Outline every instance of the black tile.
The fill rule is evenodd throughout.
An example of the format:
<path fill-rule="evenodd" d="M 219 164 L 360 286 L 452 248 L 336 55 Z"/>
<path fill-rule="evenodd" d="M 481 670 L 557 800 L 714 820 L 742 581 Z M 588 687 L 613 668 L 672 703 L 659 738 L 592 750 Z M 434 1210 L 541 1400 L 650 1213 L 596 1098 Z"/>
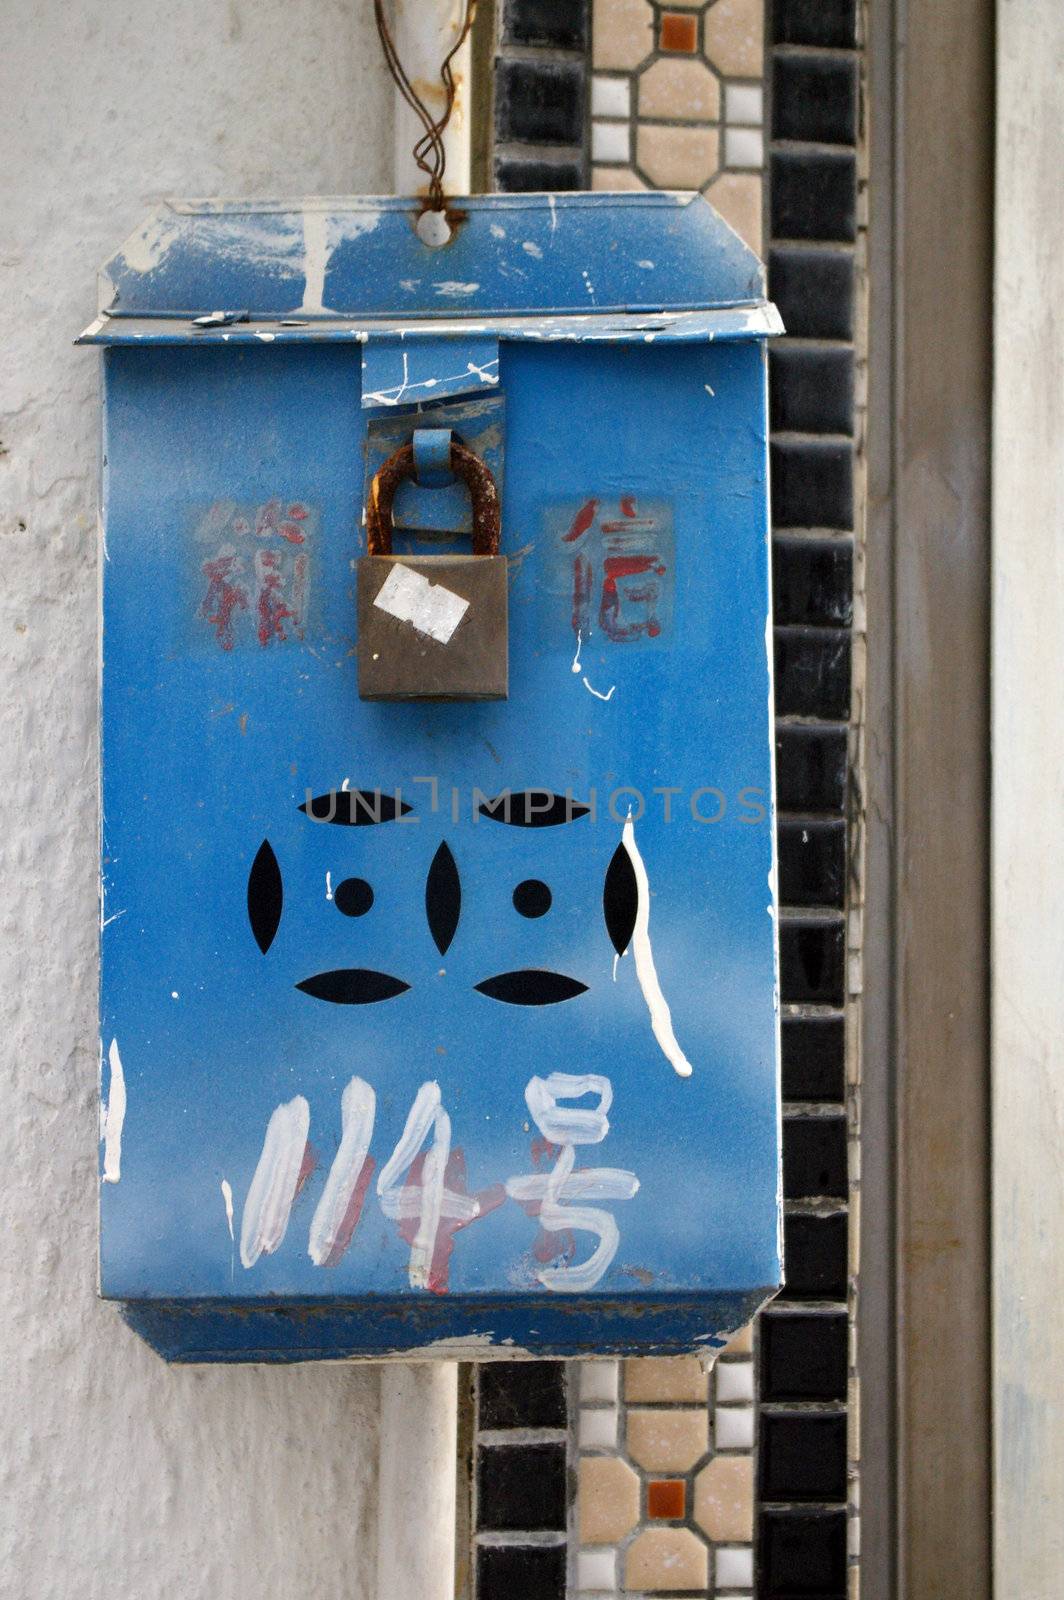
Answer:
<path fill-rule="evenodd" d="M 535 1532 L 564 1529 L 566 1525 L 566 1445 L 561 1443 L 479 1446 L 477 1454 L 477 1504 L 478 1526 L 481 1530 Z"/>
<path fill-rule="evenodd" d="M 556 1361 L 526 1362 L 497 1361 L 481 1363 L 478 1369 L 479 1407 L 478 1420 L 480 1429 L 501 1429 L 519 1427 L 566 1427 L 567 1417 L 564 1362 Z"/>
<path fill-rule="evenodd" d="M 775 0 L 773 11 L 773 41 L 778 44 L 792 44 L 844 48 L 854 48 L 857 41 L 857 0 Z"/>
<path fill-rule="evenodd" d="M 850 539 L 777 535 L 773 547 L 773 591 L 774 617 L 777 624 L 798 624 L 848 627 L 852 620 L 853 551 Z"/>
<path fill-rule="evenodd" d="M 848 1266 L 848 1216 L 845 1211 L 823 1216 L 790 1213 L 784 1217 L 785 1248 L 784 1252 L 786 1283 L 784 1295 L 787 1299 L 845 1300 L 847 1292 Z"/>
<path fill-rule="evenodd" d="M 852 145 L 856 143 L 858 112 L 858 84 L 856 58 L 849 56 L 776 53 L 774 61 L 773 86 L 773 138 L 780 140 L 795 140 L 829 144 Z"/>
<path fill-rule="evenodd" d="M 847 1514 L 845 1509 L 819 1511 L 780 1509 L 765 1510 L 759 1518 L 758 1541 L 759 1595 L 766 1600 L 845 1600 L 847 1589 Z"/>
<path fill-rule="evenodd" d="M 852 434 L 854 425 L 853 351 L 834 347 L 820 348 L 782 344 L 770 350 L 770 405 L 771 427 L 776 431 Z"/>
<path fill-rule="evenodd" d="M 497 64 L 495 86 L 496 139 L 501 143 L 511 141 L 545 144 L 580 145 L 583 137 L 585 78 L 582 65 L 574 62 L 510 60 L 502 59 Z"/>
<path fill-rule="evenodd" d="M 509 43 L 569 49 L 584 49 L 587 44 L 589 0 L 504 0 L 502 36 Z"/>
<path fill-rule="evenodd" d="M 787 334 L 796 337 L 853 339 L 854 334 L 854 294 L 855 276 L 853 253 L 847 250 L 812 250 L 798 246 L 782 246 L 769 250 L 769 293 L 780 312 Z"/>
<path fill-rule="evenodd" d="M 852 242 L 856 235 L 856 165 L 853 153 L 842 150 L 817 152 L 773 151 L 770 166 L 771 235 L 776 239 Z"/>
<path fill-rule="evenodd" d="M 841 1005 L 844 997 L 844 922 L 842 917 L 781 918 L 779 935 L 781 995 L 784 1003 Z"/>
<path fill-rule="evenodd" d="M 823 906 L 842 907 L 844 902 L 846 869 L 846 824 L 841 818 L 821 821 L 780 821 L 778 828 L 779 893 L 782 905 L 798 907 Z"/>
<path fill-rule="evenodd" d="M 777 800 L 780 809 L 798 811 L 842 810 L 845 802 L 847 762 L 847 735 L 844 729 L 780 724 L 776 732 L 776 766 Z"/>
<path fill-rule="evenodd" d="M 566 1585 L 566 1550 L 563 1544 L 555 1547 L 517 1546 L 482 1546 L 477 1549 L 477 1600 L 564 1600 Z"/>
<path fill-rule="evenodd" d="M 764 1313 L 759 1321 L 760 1397 L 762 1402 L 819 1401 L 843 1401 L 847 1396 L 848 1323 L 845 1313 L 804 1314 L 796 1313 Z"/>
<path fill-rule="evenodd" d="M 796 1017 L 783 1019 L 781 1028 L 782 1044 L 782 1090 L 784 1100 L 842 1103 L 845 1091 L 845 1027 L 843 1017 Z"/>
<path fill-rule="evenodd" d="M 783 1145 L 783 1196 L 788 1200 L 828 1198 L 845 1199 L 848 1192 L 847 1129 L 845 1116 L 789 1117 L 784 1120 Z"/>
<path fill-rule="evenodd" d="M 584 187 L 584 169 L 579 161 L 549 162 L 537 159 L 525 160 L 513 157 L 498 156 L 494 164 L 496 190 L 503 193 L 564 192 L 578 190 Z"/>
<path fill-rule="evenodd" d="M 847 1429 L 845 1413 L 825 1414 L 798 1413 L 794 1414 L 764 1413 L 760 1421 L 759 1490 L 762 1501 L 845 1501 L 847 1493 Z"/>
<path fill-rule="evenodd" d="M 774 440 L 771 446 L 771 489 L 773 521 L 777 528 L 819 527 L 842 530 L 851 529 L 853 524 L 853 448 L 848 440 L 815 439 L 811 440 Z"/>
<path fill-rule="evenodd" d="M 851 639 L 845 630 L 780 627 L 775 630 L 775 700 L 777 716 L 800 716 L 842 721 L 849 717 L 851 654 Z"/>

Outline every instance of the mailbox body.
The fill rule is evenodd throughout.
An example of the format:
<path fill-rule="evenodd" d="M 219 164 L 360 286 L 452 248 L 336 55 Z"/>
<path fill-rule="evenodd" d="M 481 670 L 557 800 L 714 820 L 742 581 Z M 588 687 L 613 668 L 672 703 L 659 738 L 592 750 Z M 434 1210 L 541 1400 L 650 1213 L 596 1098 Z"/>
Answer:
<path fill-rule="evenodd" d="M 755 259 L 700 199 L 634 196 L 502 196 L 470 202 L 454 245 L 436 253 L 419 244 L 405 202 L 171 208 L 150 221 L 105 270 L 103 315 L 84 337 L 104 347 L 101 1290 L 160 1352 L 177 1360 L 294 1360 L 362 1355 L 660 1353 L 715 1347 L 780 1283 L 779 1104 L 764 337 L 777 329 Z M 366 477 L 397 436 L 458 417 L 455 429 L 493 464 L 502 494 L 502 550 L 509 563 L 509 700 L 472 703 L 378 703 L 358 697 L 356 595 Z M 397 508 L 396 551 L 438 555 L 462 526 L 467 496 L 415 486 Z M 194 325 L 219 309 L 251 318 Z"/>

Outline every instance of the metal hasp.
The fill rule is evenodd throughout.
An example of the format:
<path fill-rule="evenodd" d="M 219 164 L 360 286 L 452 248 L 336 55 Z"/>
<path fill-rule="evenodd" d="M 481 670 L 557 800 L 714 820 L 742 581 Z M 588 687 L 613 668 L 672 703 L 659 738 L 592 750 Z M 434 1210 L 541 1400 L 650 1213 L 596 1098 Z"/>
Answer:
<path fill-rule="evenodd" d="M 103 269 L 100 315 L 83 337 L 104 359 L 101 1291 L 168 1360 L 282 1361 L 399 1354 L 484 1357 L 712 1351 L 779 1286 L 781 1216 L 765 339 L 780 329 L 757 260 L 700 197 L 646 193 L 496 196 L 463 200 L 453 241 L 434 250 L 416 236 L 417 204 L 394 200 L 168 204 Z M 391 455 L 408 447 L 425 474 L 395 484 L 393 569 L 427 582 L 451 562 L 437 632 L 463 599 L 458 566 L 506 573 L 510 698 L 380 702 L 360 697 L 360 561 L 374 561 L 364 515 L 373 479 Z M 501 503 L 502 556 L 468 554 L 475 512 L 463 483 L 443 483 L 440 429 L 489 466 Z"/>

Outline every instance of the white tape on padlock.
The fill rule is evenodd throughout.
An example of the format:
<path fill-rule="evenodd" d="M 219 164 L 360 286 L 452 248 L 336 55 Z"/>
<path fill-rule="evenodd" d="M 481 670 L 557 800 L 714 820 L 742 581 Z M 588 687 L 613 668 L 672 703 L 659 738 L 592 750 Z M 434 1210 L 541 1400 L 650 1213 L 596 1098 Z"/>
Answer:
<path fill-rule="evenodd" d="M 448 643 L 470 603 L 440 584 L 433 584 L 421 574 L 401 564 L 395 564 L 374 600 L 373 604 L 398 620 L 408 622 L 419 632 L 443 644 Z"/>

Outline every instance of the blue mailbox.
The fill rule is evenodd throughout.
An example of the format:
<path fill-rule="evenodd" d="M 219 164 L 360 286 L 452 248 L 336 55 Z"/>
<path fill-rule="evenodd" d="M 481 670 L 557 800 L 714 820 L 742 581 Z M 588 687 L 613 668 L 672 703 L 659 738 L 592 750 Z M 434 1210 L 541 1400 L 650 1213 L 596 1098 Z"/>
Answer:
<path fill-rule="evenodd" d="M 649 194 L 491 196 L 461 202 L 453 239 L 439 250 L 422 243 L 406 200 L 168 204 L 137 232 L 103 271 L 101 314 L 82 338 L 104 349 L 101 1287 L 156 1350 L 173 1360 L 289 1360 L 385 1355 L 667 1353 L 717 1347 L 780 1283 L 779 1115 L 765 339 L 780 329 L 756 258 L 701 198 Z M 447 652 L 471 636 L 477 604 L 450 576 L 479 516 L 461 451 L 497 495 L 506 581 L 492 593 L 492 696 L 446 692 Z M 368 522 L 397 457 L 408 464 L 390 485 L 394 582 L 358 627 Z M 421 686 L 397 698 L 360 695 L 360 673 L 384 649 Z"/>

